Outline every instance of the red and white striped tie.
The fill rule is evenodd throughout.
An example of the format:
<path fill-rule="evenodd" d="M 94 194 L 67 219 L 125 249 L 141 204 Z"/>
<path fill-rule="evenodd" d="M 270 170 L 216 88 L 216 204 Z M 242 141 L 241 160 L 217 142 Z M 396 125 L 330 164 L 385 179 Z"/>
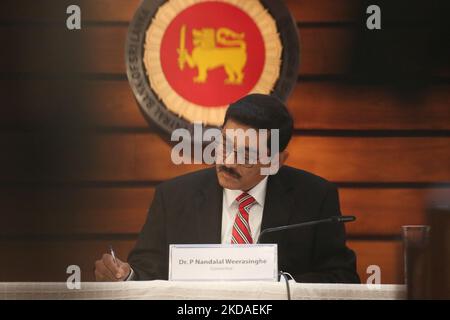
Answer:
<path fill-rule="evenodd" d="M 236 198 L 236 200 L 238 203 L 239 209 L 235 219 L 232 232 L 231 244 L 253 244 L 249 222 L 249 211 L 252 205 L 256 203 L 256 200 L 250 195 L 245 192 Z"/>

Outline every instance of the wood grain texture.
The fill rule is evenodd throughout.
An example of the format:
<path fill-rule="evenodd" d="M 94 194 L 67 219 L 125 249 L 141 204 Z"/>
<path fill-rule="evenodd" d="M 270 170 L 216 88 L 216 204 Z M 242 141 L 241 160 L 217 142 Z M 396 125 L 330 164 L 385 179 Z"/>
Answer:
<path fill-rule="evenodd" d="M 295 88 L 287 103 L 295 122 L 295 127 L 299 129 L 330 129 L 373 130 L 450 130 L 450 88 L 445 84 L 431 86 L 410 91 L 406 94 L 398 91 L 394 87 L 387 85 L 372 85 L 350 84 L 335 82 L 300 82 Z"/>
<path fill-rule="evenodd" d="M 3 9 L 0 14 L 0 20 L 5 21 L 25 22 L 29 21 L 56 22 L 66 21 L 66 8 L 71 4 L 76 4 L 80 6 L 83 16 L 83 20 L 90 22 L 129 22 L 132 18 L 136 9 L 137 9 L 141 0 L 57 0 L 42 0 L 38 1 L 22 0 L 3 0 Z M 316 0 L 313 2 L 306 0 L 284 0 L 284 2 L 291 12 L 293 16 L 297 21 L 308 22 L 332 22 L 353 21 L 358 18 L 360 0 L 343 0 L 339 1 L 331 0 Z"/>
<path fill-rule="evenodd" d="M 360 33 L 360 29 L 349 26 L 321 28 L 303 27 L 299 28 L 301 55 L 301 62 L 299 68 L 299 77 L 332 76 L 358 77 L 370 81 L 376 79 L 389 82 L 398 77 L 402 79 L 408 76 L 410 80 L 421 81 L 431 76 L 449 77 L 449 70 L 444 61 L 438 61 L 439 51 L 430 52 L 431 58 L 423 51 L 411 51 L 411 42 L 418 38 L 431 37 L 429 28 L 413 30 L 407 28 L 393 29 L 379 37 L 369 34 Z M 125 74 L 125 43 L 127 32 L 127 26 L 117 25 L 89 25 L 76 32 L 50 25 L 28 25 L 18 26 L 5 24 L 0 27 L 0 40 L 13 46 L 15 50 L 5 50 L 0 52 L 0 72 L 34 72 L 57 73 L 67 72 L 89 74 L 93 73 L 112 74 Z"/>
<path fill-rule="evenodd" d="M 349 241 L 348 244 L 350 248 L 354 250 L 357 255 L 357 269 L 362 283 L 366 283 L 368 276 L 371 276 L 367 272 L 367 267 L 375 265 L 380 267 L 381 275 L 381 284 L 404 284 L 403 271 L 403 260 L 402 250 L 403 250 L 401 242 L 397 241 Z"/>
<path fill-rule="evenodd" d="M 8 212 L 8 218 L 0 226 L 0 236 L 18 237 L 22 235 L 27 236 L 64 236 L 98 234 L 104 235 L 113 234 L 135 234 L 139 233 L 144 223 L 154 195 L 154 187 L 49 187 L 43 188 L 24 187 L 1 191 L 0 201 L 3 212 Z M 351 214 L 357 216 L 357 221 L 346 225 L 348 236 L 353 237 L 386 237 L 401 236 L 401 225 L 416 224 L 423 224 L 425 220 L 425 212 L 427 197 L 438 190 L 430 188 L 419 189 L 361 188 L 339 188 L 341 208 L 343 214 Z"/>
<path fill-rule="evenodd" d="M 148 133 L 119 133 L 79 134 L 59 132 L 58 134 L 48 133 L 44 134 L 10 133 L 0 135 L 0 147 L 5 156 L 0 159 L 0 181 L 34 181 L 38 180 L 59 181 L 160 181 L 202 168 L 207 166 L 190 164 L 174 165 L 171 159 L 171 147 L 157 135 Z M 381 138 L 365 137 L 326 137 L 294 136 L 288 148 L 290 154 L 286 164 L 315 173 L 331 181 L 352 182 L 450 182 L 450 138 L 444 137 Z"/>
<path fill-rule="evenodd" d="M 450 109 L 448 105 L 450 98 L 450 86 L 446 84 L 431 86 L 405 95 L 397 92 L 393 87 L 386 85 L 362 85 L 328 81 L 320 82 L 309 81 L 299 83 L 288 100 L 287 104 L 293 116 L 296 129 L 303 130 L 316 129 L 335 130 L 450 130 Z M 5 89 L 0 91 L 0 101 L 11 107 L 0 109 L 0 127 L 30 127 L 43 128 L 51 126 L 79 126 L 121 128 L 145 128 L 149 126 L 142 115 L 126 80 L 32 80 L 0 80 L 0 86 Z M 15 94 L 21 89 L 27 94 L 19 95 Z"/>

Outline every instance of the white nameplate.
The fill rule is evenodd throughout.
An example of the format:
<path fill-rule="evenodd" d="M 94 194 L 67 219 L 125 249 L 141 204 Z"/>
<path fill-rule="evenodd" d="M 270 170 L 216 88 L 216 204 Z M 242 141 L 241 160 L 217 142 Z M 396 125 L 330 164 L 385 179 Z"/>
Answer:
<path fill-rule="evenodd" d="M 169 264 L 169 281 L 278 281 L 277 244 L 263 244 L 233 245 L 209 244 L 207 245 L 170 245 Z"/>

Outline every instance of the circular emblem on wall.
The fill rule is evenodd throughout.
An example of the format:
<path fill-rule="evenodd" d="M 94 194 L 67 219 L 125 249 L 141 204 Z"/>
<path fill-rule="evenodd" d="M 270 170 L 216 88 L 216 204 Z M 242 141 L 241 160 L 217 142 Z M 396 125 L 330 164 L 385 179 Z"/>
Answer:
<path fill-rule="evenodd" d="M 250 93 L 273 94 L 285 101 L 297 80 L 299 57 L 299 45 L 296 25 L 289 12 L 282 2 L 277 0 L 170 0 L 166 1 L 144 1 L 138 9 L 130 25 L 126 45 L 126 62 L 128 79 L 142 112 L 149 122 L 155 123 L 165 132 L 170 134 L 174 129 L 181 128 L 192 130 L 194 123 L 200 122 L 207 126 L 220 126 L 229 104 Z"/>

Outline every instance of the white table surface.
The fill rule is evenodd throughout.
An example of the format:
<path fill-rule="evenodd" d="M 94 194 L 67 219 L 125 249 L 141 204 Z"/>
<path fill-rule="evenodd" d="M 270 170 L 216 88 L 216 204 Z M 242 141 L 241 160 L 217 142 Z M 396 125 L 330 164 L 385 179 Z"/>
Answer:
<path fill-rule="evenodd" d="M 68 289 L 66 283 L 60 282 L 56 283 L 48 282 L 6 282 L 0 283 L 0 299 L 144 299 L 153 300 L 157 299 L 178 300 L 202 299 L 243 300 L 282 300 L 287 298 L 286 284 L 282 282 L 180 282 L 158 281 L 132 281 L 128 282 L 110 283 L 82 282 L 81 289 Z M 404 285 L 377 285 L 355 284 L 318 284 L 290 283 L 291 295 L 292 300 L 314 299 L 405 299 L 406 293 Z"/>

